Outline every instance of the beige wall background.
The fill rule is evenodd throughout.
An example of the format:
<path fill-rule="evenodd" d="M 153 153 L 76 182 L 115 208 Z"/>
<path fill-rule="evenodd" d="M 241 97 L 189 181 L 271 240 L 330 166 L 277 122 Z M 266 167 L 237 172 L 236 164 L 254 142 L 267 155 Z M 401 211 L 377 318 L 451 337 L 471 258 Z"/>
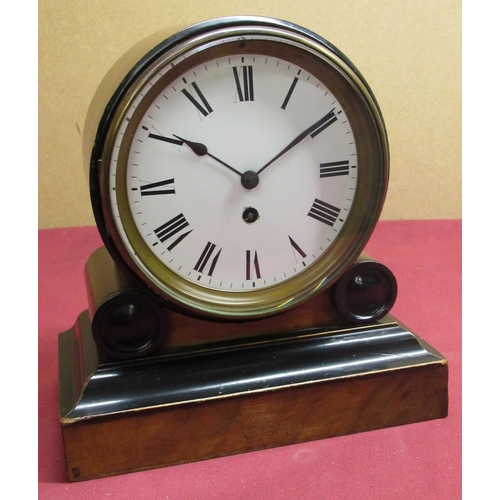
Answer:
<path fill-rule="evenodd" d="M 152 33 L 171 26 L 186 25 L 216 17 L 232 15 L 264 15 L 284 19 L 306 27 L 325 37 L 347 55 L 364 75 L 376 96 L 386 121 L 391 149 L 391 174 L 389 190 L 382 219 L 420 219 L 461 218 L 461 80 L 461 0 L 309 0 L 305 1 L 263 0 L 243 1 L 169 0 L 39 0 L 39 219 L 39 228 L 94 225 L 82 155 L 82 134 L 86 113 L 93 95 L 102 78 L 115 61 L 134 44 Z"/>

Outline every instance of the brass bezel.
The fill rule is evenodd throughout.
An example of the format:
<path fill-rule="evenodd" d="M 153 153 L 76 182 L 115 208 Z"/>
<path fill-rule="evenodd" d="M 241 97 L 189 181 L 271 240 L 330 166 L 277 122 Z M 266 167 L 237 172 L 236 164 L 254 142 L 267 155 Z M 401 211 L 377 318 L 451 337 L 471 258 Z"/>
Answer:
<path fill-rule="evenodd" d="M 192 313 L 216 318 L 239 319 L 250 319 L 278 313 L 299 304 L 335 281 L 362 251 L 379 217 L 387 189 L 389 169 L 388 144 L 383 120 L 372 94 L 362 78 L 347 60 L 328 46 L 306 35 L 282 26 L 222 26 L 192 37 L 150 62 L 143 61 L 144 67 L 121 100 L 113 117 L 105 138 L 99 177 L 103 216 L 109 236 L 126 266 L 137 277 L 161 296 Z M 176 63 L 148 92 L 148 99 L 153 99 L 157 94 L 154 87 L 163 88 L 170 81 L 202 61 L 222 55 L 251 53 L 275 54 L 297 64 L 317 76 L 336 96 L 349 119 L 357 145 L 358 165 L 358 177 L 356 193 L 350 213 L 335 241 L 320 259 L 293 278 L 265 289 L 237 292 L 219 291 L 200 286 L 186 280 L 165 267 L 149 249 L 136 229 L 132 219 L 124 185 L 124 173 L 128 148 L 134 129 L 142 115 L 139 111 L 150 102 L 145 99 L 132 117 L 123 140 L 118 160 L 117 175 L 117 200 L 122 224 L 132 247 L 132 253 L 122 238 L 111 211 L 109 172 L 112 150 L 116 136 L 129 107 L 143 87 L 160 68 Z"/>

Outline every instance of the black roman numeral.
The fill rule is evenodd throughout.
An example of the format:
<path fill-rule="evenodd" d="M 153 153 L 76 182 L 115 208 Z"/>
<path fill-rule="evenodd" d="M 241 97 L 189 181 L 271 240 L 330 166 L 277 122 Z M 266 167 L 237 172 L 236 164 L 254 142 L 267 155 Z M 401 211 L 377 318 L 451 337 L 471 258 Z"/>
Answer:
<path fill-rule="evenodd" d="M 336 118 L 335 114 L 333 110 L 329 113 L 329 118 L 320 126 L 310 134 L 312 139 L 313 138 L 315 137 L 319 134 L 336 121 L 337 121 L 337 116 Z"/>
<path fill-rule="evenodd" d="M 308 214 L 307 215 L 317 220 L 330 226 L 333 226 L 340 212 L 340 209 L 334 206 L 320 200 L 316 199 L 315 200 Z"/>
<path fill-rule="evenodd" d="M 141 196 L 161 195 L 168 194 L 175 194 L 175 188 L 172 184 L 174 183 L 174 178 L 169 179 L 140 186 L 140 190 Z M 166 189 L 156 189 L 161 188 L 166 186 L 170 186 L 171 184 L 172 186 Z"/>
<path fill-rule="evenodd" d="M 261 278 L 260 266 L 258 259 L 257 251 L 254 252 L 253 259 L 252 256 L 252 251 L 248 250 L 246 252 L 246 279 L 248 280 L 255 279 L 251 276 L 255 273 L 255 278 L 257 279 Z"/>
<path fill-rule="evenodd" d="M 209 276 L 213 276 L 213 273 L 221 253 L 221 249 L 214 255 L 213 255 L 216 248 L 216 245 L 210 242 L 208 242 L 203 251 L 194 269 L 198 272 L 203 273 L 208 264 L 209 266 L 207 273 Z"/>
<path fill-rule="evenodd" d="M 243 86 L 240 80 L 238 68 L 233 66 L 233 73 L 237 89 L 238 95 L 240 102 L 245 101 L 254 101 L 253 69 L 253 66 L 242 66 L 241 69 L 243 81 Z"/>
<path fill-rule="evenodd" d="M 213 110 L 203 94 L 196 83 L 195 81 L 191 84 L 201 102 L 198 101 L 197 98 L 192 95 L 187 89 L 183 89 L 182 92 L 195 107 L 205 116 L 214 111 Z"/>
<path fill-rule="evenodd" d="M 177 238 L 166 248 L 170 251 L 182 241 L 186 236 L 192 232 L 192 230 L 182 233 L 183 230 L 190 226 L 189 224 L 182 213 L 181 213 L 156 229 L 154 231 L 159 240 L 163 243 L 171 239 L 178 234 Z"/>
<path fill-rule="evenodd" d="M 340 161 L 325 163 L 320 164 L 320 178 L 327 177 L 331 177 L 343 175 L 347 175 L 349 172 L 349 160 Z"/>

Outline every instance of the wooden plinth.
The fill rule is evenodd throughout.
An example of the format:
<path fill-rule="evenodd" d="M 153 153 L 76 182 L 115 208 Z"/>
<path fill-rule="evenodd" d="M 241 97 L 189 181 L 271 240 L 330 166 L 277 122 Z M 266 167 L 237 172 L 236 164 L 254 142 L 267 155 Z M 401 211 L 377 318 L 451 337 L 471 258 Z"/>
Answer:
<path fill-rule="evenodd" d="M 69 481 L 78 481 L 200 460 L 445 417 L 448 406 L 447 382 L 448 370 L 446 359 L 390 316 L 372 325 L 342 330 L 303 331 L 267 339 L 247 339 L 232 344 L 182 354 L 162 355 L 131 361 L 100 360 L 91 335 L 89 316 L 85 310 L 72 329 L 59 335 L 60 415 Z"/>

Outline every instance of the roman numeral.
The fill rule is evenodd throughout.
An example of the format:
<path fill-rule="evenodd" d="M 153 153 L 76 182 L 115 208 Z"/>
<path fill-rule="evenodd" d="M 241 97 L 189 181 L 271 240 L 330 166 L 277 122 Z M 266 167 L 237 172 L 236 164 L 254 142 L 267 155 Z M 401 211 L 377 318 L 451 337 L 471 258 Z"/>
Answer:
<path fill-rule="evenodd" d="M 313 138 L 315 137 L 319 134 L 336 121 L 337 121 L 337 117 L 335 115 L 333 110 L 328 114 L 329 118 L 320 126 L 310 134 L 312 139 Z"/>
<path fill-rule="evenodd" d="M 238 95 L 240 102 L 245 101 L 254 101 L 253 71 L 253 66 L 242 66 L 241 69 L 243 80 L 243 87 L 240 80 L 238 68 L 233 66 L 233 73 L 237 89 Z"/>
<path fill-rule="evenodd" d="M 173 186 L 167 189 L 155 189 L 160 188 L 166 186 L 174 184 L 174 178 L 169 179 L 140 186 L 140 190 L 141 196 L 161 195 L 166 194 L 175 194 L 175 187 Z"/>
<path fill-rule="evenodd" d="M 183 89 L 182 92 L 195 107 L 205 116 L 214 111 L 213 110 L 199 88 L 195 81 L 191 84 L 201 102 L 199 102 L 196 98 L 191 95 L 187 89 Z"/>
<path fill-rule="evenodd" d="M 213 277 L 213 273 L 221 253 L 222 248 L 213 256 L 216 246 L 214 243 L 208 242 L 203 251 L 194 269 L 199 272 L 203 273 L 208 264 L 209 266 L 207 274 Z"/>
<path fill-rule="evenodd" d="M 304 258 L 307 256 L 305 252 L 301 249 L 295 241 L 289 236 L 289 241 L 293 249 L 303 258 Z"/>
<path fill-rule="evenodd" d="M 170 251 L 182 241 L 186 236 L 192 232 L 192 230 L 190 230 L 181 234 L 180 233 L 190 225 L 185 218 L 182 213 L 181 213 L 156 229 L 154 231 L 159 240 L 163 243 L 178 235 L 178 237 L 166 248 Z"/>
<path fill-rule="evenodd" d="M 307 215 L 317 220 L 330 226 L 333 226 L 340 212 L 340 209 L 320 200 L 316 199 L 315 200 L 308 214 Z"/>
<path fill-rule="evenodd" d="M 286 109 L 286 105 L 287 106 L 293 92 L 298 81 L 298 79 L 299 78 L 295 77 L 291 85 L 285 98 L 281 107 L 282 109 Z"/>
<path fill-rule="evenodd" d="M 327 177 L 331 177 L 343 175 L 347 175 L 349 172 L 349 160 L 344 160 L 346 161 L 341 161 L 325 163 L 320 164 L 320 178 Z"/>
<path fill-rule="evenodd" d="M 261 278 L 260 266 L 258 259 L 257 251 L 254 252 L 253 259 L 252 256 L 252 251 L 248 250 L 246 252 L 246 279 L 249 280 L 255 279 L 251 276 L 255 273 L 255 278 L 257 279 Z"/>

